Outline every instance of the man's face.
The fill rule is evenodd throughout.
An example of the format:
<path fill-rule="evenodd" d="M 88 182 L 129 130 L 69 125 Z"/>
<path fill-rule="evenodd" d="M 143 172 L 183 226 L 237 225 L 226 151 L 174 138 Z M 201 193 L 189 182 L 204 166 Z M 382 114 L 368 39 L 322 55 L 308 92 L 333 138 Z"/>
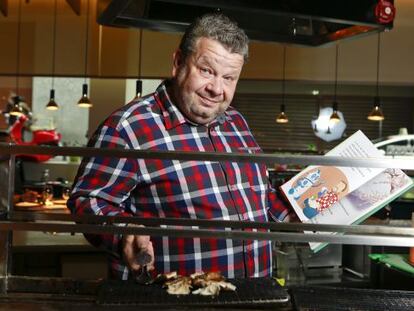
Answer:
<path fill-rule="evenodd" d="M 201 38 L 197 40 L 195 51 L 184 60 L 180 51 L 174 52 L 174 62 L 172 75 L 175 80 L 174 95 L 177 105 L 187 118 L 196 123 L 201 124 L 208 124 L 215 119 L 217 115 L 222 114 L 229 106 L 233 98 L 236 87 L 244 62 L 243 56 L 236 53 L 231 53 L 224 48 L 221 44 L 214 40 L 206 38 Z"/>

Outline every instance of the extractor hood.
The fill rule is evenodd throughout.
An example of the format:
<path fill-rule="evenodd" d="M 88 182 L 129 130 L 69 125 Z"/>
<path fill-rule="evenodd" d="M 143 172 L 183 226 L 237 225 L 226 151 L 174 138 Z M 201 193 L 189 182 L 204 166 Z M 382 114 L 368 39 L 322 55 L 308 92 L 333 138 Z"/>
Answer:
<path fill-rule="evenodd" d="M 217 0 L 213 1 L 203 0 L 98 0 L 98 22 L 103 25 L 121 27 L 133 27 L 168 32 L 183 32 L 189 23 L 196 17 L 208 12 L 220 11 L 236 20 L 252 40 L 269 41 L 310 46 L 318 46 L 330 43 L 334 41 L 361 36 L 379 31 L 390 30 L 393 26 L 395 11 L 393 0 Z"/>

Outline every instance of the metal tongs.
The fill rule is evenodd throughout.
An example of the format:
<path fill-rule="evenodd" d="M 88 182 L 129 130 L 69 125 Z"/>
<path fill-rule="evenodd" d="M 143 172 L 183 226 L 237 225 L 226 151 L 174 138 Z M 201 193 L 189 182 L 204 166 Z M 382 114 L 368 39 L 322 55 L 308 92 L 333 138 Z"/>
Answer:
<path fill-rule="evenodd" d="M 137 264 L 139 264 L 140 268 L 136 275 L 135 280 L 138 284 L 147 285 L 152 283 L 153 279 L 149 271 L 148 270 L 148 265 L 151 261 L 151 255 L 144 251 L 140 251 L 137 255 L 136 260 Z"/>

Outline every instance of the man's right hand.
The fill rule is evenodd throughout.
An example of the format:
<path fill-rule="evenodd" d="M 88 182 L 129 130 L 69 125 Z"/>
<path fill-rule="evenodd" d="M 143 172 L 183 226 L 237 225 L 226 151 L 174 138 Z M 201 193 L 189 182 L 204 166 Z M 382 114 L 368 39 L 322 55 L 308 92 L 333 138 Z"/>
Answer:
<path fill-rule="evenodd" d="M 122 242 L 122 247 L 123 257 L 126 264 L 131 271 L 135 273 L 139 272 L 141 265 L 137 261 L 137 257 L 140 252 L 143 252 L 149 254 L 152 260 L 146 265 L 148 270 L 154 270 L 154 252 L 153 248 L 152 243 L 149 236 L 131 235 L 124 235 Z"/>

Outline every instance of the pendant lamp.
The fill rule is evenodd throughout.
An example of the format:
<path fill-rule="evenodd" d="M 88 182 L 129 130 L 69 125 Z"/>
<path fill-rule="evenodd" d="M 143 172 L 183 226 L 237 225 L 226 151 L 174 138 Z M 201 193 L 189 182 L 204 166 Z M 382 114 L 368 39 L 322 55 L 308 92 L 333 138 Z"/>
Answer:
<path fill-rule="evenodd" d="M 21 99 L 19 95 L 18 96 L 19 90 L 19 83 L 20 61 L 20 49 L 21 27 L 21 1 L 23 0 L 19 0 L 18 11 L 17 35 L 16 42 L 16 96 L 14 96 L 13 101 L 13 105 L 10 111 L 9 110 L 9 115 L 16 117 L 20 117 L 23 113 L 23 109 L 21 105 L 20 104 Z"/>
<path fill-rule="evenodd" d="M 54 13 L 53 34 L 53 40 L 52 61 L 52 83 L 50 93 L 49 101 L 46 106 L 47 111 L 48 110 L 57 110 L 60 108 L 59 107 L 55 100 L 54 77 L 55 75 L 55 63 L 56 43 L 56 35 L 57 15 L 57 0 L 55 0 L 54 5 Z"/>
<path fill-rule="evenodd" d="M 142 29 L 140 29 L 139 34 L 139 55 L 138 74 L 138 78 L 136 81 L 136 94 L 133 100 L 138 100 L 142 95 L 142 88 L 141 71 L 142 65 L 141 67 L 142 59 L 142 41 L 143 33 Z"/>
<path fill-rule="evenodd" d="M 340 117 L 338 113 L 337 91 L 338 71 L 338 57 L 339 47 L 340 46 L 336 45 L 335 64 L 335 74 L 334 93 L 334 100 L 332 106 L 333 111 L 330 117 L 330 122 L 334 122 L 335 123 L 340 122 Z"/>
<path fill-rule="evenodd" d="M 51 110 L 58 110 L 59 108 L 58 104 L 55 101 L 55 91 L 56 90 L 52 89 L 50 91 L 50 96 L 49 101 L 46 106 L 46 109 Z"/>
<path fill-rule="evenodd" d="M 289 120 L 285 112 L 285 81 L 286 61 L 286 46 L 284 46 L 283 51 L 283 68 L 282 87 L 282 103 L 280 107 L 280 112 L 278 115 L 276 119 L 276 123 L 283 124 L 285 124 L 289 122 Z"/>
<path fill-rule="evenodd" d="M 88 96 L 88 84 L 86 83 L 85 82 L 82 86 L 82 95 L 79 101 L 78 102 L 78 106 L 84 108 L 89 108 L 93 106 Z"/>
<path fill-rule="evenodd" d="M 88 96 L 88 85 L 86 82 L 87 70 L 88 56 L 88 52 L 89 30 L 89 17 L 90 5 L 90 1 L 88 0 L 87 2 L 86 19 L 85 44 L 85 48 L 84 69 L 84 82 L 82 86 L 82 95 L 79 101 L 78 102 L 78 106 L 84 108 L 89 108 L 93 106 Z"/>
<path fill-rule="evenodd" d="M 380 33 L 378 33 L 377 46 L 377 66 L 376 87 L 376 92 L 373 103 L 373 107 L 370 113 L 368 114 L 367 119 L 371 121 L 380 121 L 384 120 L 384 115 L 381 108 L 379 93 L 379 75 L 380 55 Z"/>

